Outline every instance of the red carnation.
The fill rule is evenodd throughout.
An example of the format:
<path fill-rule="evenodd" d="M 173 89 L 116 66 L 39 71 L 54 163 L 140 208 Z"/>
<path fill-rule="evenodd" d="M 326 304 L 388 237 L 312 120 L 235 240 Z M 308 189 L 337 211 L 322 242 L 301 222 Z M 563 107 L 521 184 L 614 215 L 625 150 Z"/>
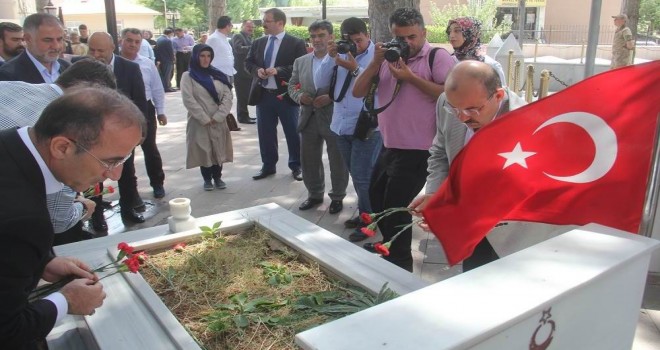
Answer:
<path fill-rule="evenodd" d="M 361 227 L 361 232 L 369 237 L 371 237 L 375 236 L 376 232 L 368 227 L 363 227 L 362 229 Z"/>
<path fill-rule="evenodd" d="M 388 248 L 386 245 L 379 242 L 374 244 L 374 250 L 378 253 L 383 256 L 389 256 L 390 253 Z"/>
<path fill-rule="evenodd" d="M 139 269 L 140 264 L 136 257 L 137 256 L 134 256 L 130 258 L 125 260 L 124 261 L 123 263 L 127 266 L 129 271 L 133 273 L 137 273 Z"/>
<path fill-rule="evenodd" d="M 145 263 L 148 257 L 148 256 L 145 251 L 141 251 L 133 256 L 132 258 L 135 258 L 139 263 L 141 265 Z"/>
<path fill-rule="evenodd" d="M 295 90 L 300 90 L 301 88 L 301 83 L 299 83 L 301 82 L 297 83 L 294 87 Z"/>
<path fill-rule="evenodd" d="M 121 251 L 128 255 L 133 253 L 134 249 L 133 247 L 124 242 L 120 242 L 122 243 L 119 243 L 117 248 Z"/>
<path fill-rule="evenodd" d="M 278 95 L 276 98 L 281 101 L 283 100 L 284 96 L 285 95 Z"/>
<path fill-rule="evenodd" d="M 173 246 L 173 250 L 175 250 L 177 252 L 182 252 L 186 246 L 186 243 L 182 242 L 181 243 L 177 243 L 177 244 Z"/>
<path fill-rule="evenodd" d="M 94 187 L 94 196 L 96 196 L 100 194 L 101 194 L 100 184 L 98 183 L 96 183 Z"/>
<path fill-rule="evenodd" d="M 373 218 L 371 214 L 367 213 L 361 213 L 360 216 L 361 221 L 366 224 L 370 224 L 373 222 Z"/>
<path fill-rule="evenodd" d="M 107 193 L 114 193 L 115 191 L 114 187 L 112 186 L 108 186 L 107 189 Z"/>

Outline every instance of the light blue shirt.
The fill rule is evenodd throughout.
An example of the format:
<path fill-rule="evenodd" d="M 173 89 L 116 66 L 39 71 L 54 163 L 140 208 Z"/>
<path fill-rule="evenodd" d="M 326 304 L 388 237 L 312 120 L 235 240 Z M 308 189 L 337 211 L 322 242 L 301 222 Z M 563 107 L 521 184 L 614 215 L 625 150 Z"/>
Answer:
<path fill-rule="evenodd" d="M 330 129 L 338 135 L 353 135 L 359 114 L 363 106 L 363 99 L 354 97 L 352 92 L 356 79 L 353 77 L 346 93 L 342 101 L 334 103 L 333 115 Z M 314 72 L 314 81 L 317 89 L 325 88 L 330 86 L 335 65 L 335 59 L 327 55 L 321 63 L 320 67 Z M 368 48 L 362 53 L 355 58 L 359 66 L 360 73 L 362 73 L 373 59 L 375 48 L 374 44 L 370 43 Z M 338 98 L 345 80 L 349 76 L 350 72 L 346 69 L 342 67 L 338 67 L 337 74 L 337 78 L 334 91 L 334 99 Z M 346 59 L 346 54 L 338 54 L 339 57 Z"/>
<path fill-rule="evenodd" d="M 275 67 L 276 58 L 282 41 L 285 35 L 285 32 L 282 32 L 274 36 L 277 38 L 274 42 L 273 53 L 272 52 L 271 62 L 264 62 L 266 68 Z M 268 89 L 277 89 L 278 85 L 275 76 L 271 76 L 267 79 L 267 83 L 264 87 Z M 270 43 L 270 35 L 267 42 L 266 47 L 264 51 L 264 61 L 265 59 L 265 54 Z"/>
<path fill-rule="evenodd" d="M 56 60 L 52 63 L 50 71 L 40 62 L 26 49 L 25 51 L 30 59 L 33 63 L 43 78 L 45 83 L 51 83 L 49 84 L 55 83 L 60 74 L 59 71 L 60 67 L 60 63 Z"/>
<path fill-rule="evenodd" d="M 151 46 L 147 40 L 143 39 L 141 42 L 140 51 L 139 49 L 139 54 L 150 59 L 151 60 L 155 62 L 155 55 L 153 50 Z"/>

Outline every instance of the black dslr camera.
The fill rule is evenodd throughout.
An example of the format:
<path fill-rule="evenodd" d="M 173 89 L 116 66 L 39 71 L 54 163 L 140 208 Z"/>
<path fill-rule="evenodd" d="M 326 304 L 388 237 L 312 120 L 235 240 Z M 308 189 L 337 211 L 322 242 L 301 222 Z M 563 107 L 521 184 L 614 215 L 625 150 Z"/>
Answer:
<path fill-rule="evenodd" d="M 386 49 L 384 56 L 386 60 L 393 63 L 398 61 L 400 57 L 406 60 L 409 56 L 410 52 L 410 48 L 408 44 L 405 40 L 398 40 L 396 38 L 387 43 L 384 43 L 382 47 Z"/>
<path fill-rule="evenodd" d="M 336 44 L 337 48 L 337 52 L 341 54 L 346 54 L 350 52 L 354 57 L 356 56 L 357 52 L 357 48 L 355 43 L 351 40 L 350 39 L 348 35 L 344 34 L 343 36 L 342 34 L 342 40 L 337 41 Z"/>

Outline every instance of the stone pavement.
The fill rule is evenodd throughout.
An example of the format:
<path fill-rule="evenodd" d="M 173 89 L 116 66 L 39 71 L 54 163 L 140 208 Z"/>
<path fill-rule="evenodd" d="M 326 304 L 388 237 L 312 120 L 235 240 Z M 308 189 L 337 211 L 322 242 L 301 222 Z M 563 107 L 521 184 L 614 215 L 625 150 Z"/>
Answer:
<path fill-rule="evenodd" d="M 117 208 L 117 194 L 105 197 L 114 204 L 112 209 L 106 211 L 110 234 L 118 233 L 167 223 L 169 213 L 167 201 L 179 197 L 191 198 L 192 204 L 192 216 L 197 217 L 273 202 L 310 221 L 346 239 L 352 230 L 344 228 L 343 222 L 357 213 L 357 203 L 354 188 L 350 182 L 344 202 L 344 210 L 338 214 L 329 214 L 327 209 L 331 200 L 327 197 L 322 205 L 307 211 L 299 211 L 298 206 L 306 199 L 307 193 L 303 183 L 293 179 L 287 165 L 288 154 L 283 133 L 279 127 L 280 160 L 277 166 L 277 174 L 262 180 L 254 181 L 251 176 L 260 169 L 261 163 L 255 125 L 239 124 L 243 130 L 232 133 L 234 149 L 234 163 L 225 164 L 222 177 L 228 187 L 223 190 L 206 191 L 202 189 L 202 178 L 198 169 L 185 169 L 185 154 L 186 110 L 182 104 L 180 92 L 166 93 L 167 126 L 159 127 L 157 141 L 164 162 L 166 196 L 162 200 L 154 199 L 145 170 L 141 149 L 137 149 L 135 161 L 140 194 L 147 204 L 146 223 L 124 227 Z M 438 242 L 432 235 L 416 229 L 413 236 L 414 273 L 427 281 L 436 282 L 461 273 L 461 265 L 449 267 Z M 660 349 L 660 276 L 649 275 L 633 350 Z M 329 171 L 326 160 L 326 189 L 329 188 Z M 250 107 L 251 116 L 257 117 L 254 107 Z"/>

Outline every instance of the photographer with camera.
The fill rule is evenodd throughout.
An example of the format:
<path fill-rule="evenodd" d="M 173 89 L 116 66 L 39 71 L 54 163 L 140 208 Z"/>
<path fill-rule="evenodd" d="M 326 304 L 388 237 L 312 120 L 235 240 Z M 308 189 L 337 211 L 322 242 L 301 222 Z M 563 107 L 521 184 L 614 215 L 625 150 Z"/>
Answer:
<path fill-rule="evenodd" d="M 368 65 L 372 61 L 375 47 L 370 39 L 365 22 L 358 18 L 352 17 L 342 21 L 341 30 L 342 39 L 328 44 L 328 54 L 314 74 L 314 81 L 317 89 L 330 89 L 334 103 L 334 109 L 330 126 L 331 131 L 337 135 L 337 146 L 350 173 L 358 198 L 358 213 L 372 213 L 372 208 L 369 199 L 369 185 L 374 163 L 382 145 L 380 131 L 374 129 L 369 138 L 364 140 L 354 137 L 358 117 L 363 107 L 362 99 L 354 97 L 352 92 L 356 78 Z M 345 222 L 346 228 L 357 228 L 348 237 L 350 241 L 355 242 L 364 240 L 368 237 L 360 231 L 362 225 L 359 215 Z"/>
<path fill-rule="evenodd" d="M 444 90 L 444 81 L 456 61 L 445 49 L 432 49 L 426 38 L 426 32 L 422 16 L 417 10 L 410 8 L 398 8 L 390 18 L 390 26 L 394 39 L 388 44 L 376 43 L 373 61 L 358 77 L 353 90 L 354 97 L 363 97 L 377 88 L 376 96 L 378 101 L 378 122 L 384 143 L 373 172 L 369 193 L 373 212 L 377 212 L 396 207 L 406 207 L 423 188 L 427 175 L 427 163 L 436 128 L 435 107 L 437 99 Z M 411 252 L 412 228 L 407 228 L 397 240 L 392 243 L 389 255 L 385 259 L 409 271 L 413 270 L 413 261 Z M 390 215 L 381 220 L 378 225 L 384 241 L 388 242 L 401 228 L 413 222 L 410 214 L 402 212 Z M 366 243 L 364 249 L 373 250 L 373 243 Z"/>

